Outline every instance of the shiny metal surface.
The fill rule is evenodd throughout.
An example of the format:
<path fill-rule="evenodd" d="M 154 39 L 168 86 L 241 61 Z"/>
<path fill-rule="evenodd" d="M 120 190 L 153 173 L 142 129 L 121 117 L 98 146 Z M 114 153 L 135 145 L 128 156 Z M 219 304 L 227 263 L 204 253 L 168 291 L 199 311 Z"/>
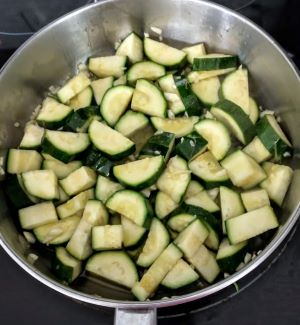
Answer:
<path fill-rule="evenodd" d="M 104 282 L 97 286 L 87 280 L 75 288 L 68 287 L 56 281 L 49 270 L 48 259 L 42 255 L 34 265 L 28 262 L 27 256 L 33 249 L 28 248 L 16 230 L 2 193 L 0 191 L 0 243 L 5 250 L 20 266 L 34 277 L 49 287 L 73 299 L 100 306 L 131 309 L 145 309 L 171 306 L 203 298 L 221 290 L 242 278 L 257 267 L 271 255 L 292 229 L 298 218 L 300 197 L 299 188 L 300 184 L 299 161 L 297 153 L 300 147 L 300 85 L 298 73 L 278 45 L 258 27 L 245 18 L 223 7 L 205 1 L 187 0 L 107 0 L 75 11 L 59 19 L 39 32 L 19 49 L 2 70 L 0 76 L 0 149 L 15 146 L 19 141 L 22 134 L 23 127 L 34 109 L 40 102 L 50 85 L 60 85 L 66 78 L 75 72 L 77 65 L 91 55 L 103 55 L 110 54 L 114 47 L 114 43 L 133 30 L 139 33 L 145 31 L 151 34 L 150 25 L 162 28 L 164 38 L 171 44 L 194 43 L 204 41 L 209 45 L 209 49 L 238 54 L 241 60 L 249 69 L 253 87 L 252 92 L 261 104 L 266 108 L 275 110 L 281 118 L 284 126 L 292 140 L 296 153 L 291 164 L 296 171 L 283 211 L 279 217 L 282 225 L 276 234 L 258 257 L 237 273 L 209 287 L 166 299 L 142 302 L 132 301 L 132 297 L 126 292 Z M 20 128 L 13 127 L 15 122 L 22 123 Z"/>

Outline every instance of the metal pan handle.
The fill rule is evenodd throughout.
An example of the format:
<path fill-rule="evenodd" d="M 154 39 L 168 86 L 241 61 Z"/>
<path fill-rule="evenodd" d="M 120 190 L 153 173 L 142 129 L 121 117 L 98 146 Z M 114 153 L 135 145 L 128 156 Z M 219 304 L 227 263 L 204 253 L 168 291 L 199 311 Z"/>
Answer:
<path fill-rule="evenodd" d="M 114 325 L 156 325 L 157 323 L 157 313 L 155 308 L 151 309 L 129 309 L 117 308 L 115 312 Z"/>

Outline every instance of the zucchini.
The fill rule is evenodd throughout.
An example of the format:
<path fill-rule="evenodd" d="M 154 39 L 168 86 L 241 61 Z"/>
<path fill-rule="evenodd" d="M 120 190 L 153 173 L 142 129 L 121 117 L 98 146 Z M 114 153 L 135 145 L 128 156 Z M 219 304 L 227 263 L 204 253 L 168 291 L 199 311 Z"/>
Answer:
<path fill-rule="evenodd" d="M 249 117 L 253 124 L 255 124 L 256 123 L 258 119 L 260 114 L 259 109 L 255 100 L 251 97 L 249 97 L 249 103 L 248 107 L 249 113 Z"/>
<path fill-rule="evenodd" d="M 53 159 L 45 160 L 43 162 L 42 168 L 45 170 L 49 170 L 53 171 L 58 179 L 62 179 L 68 176 L 69 174 L 77 169 L 79 169 L 82 165 L 81 161 L 73 161 L 66 164 L 54 158 Z"/>
<path fill-rule="evenodd" d="M 282 155 L 282 154 L 290 149 L 292 145 L 291 144 L 283 132 L 281 128 L 273 115 L 267 114 L 263 116 L 256 126 L 256 131 L 258 136 L 265 148 L 277 157 Z"/>
<path fill-rule="evenodd" d="M 244 192 L 241 193 L 241 198 L 245 207 L 247 211 L 248 212 L 257 209 L 266 205 L 270 205 L 269 197 L 267 191 L 264 189 L 255 189 L 250 191 Z"/>
<path fill-rule="evenodd" d="M 221 54 L 203 54 L 205 55 L 195 57 L 193 61 L 193 63 L 192 67 L 193 71 L 211 71 L 225 69 L 233 68 L 237 68 L 238 62 L 238 57 L 236 56 Z"/>
<path fill-rule="evenodd" d="M 185 107 L 180 97 L 180 95 L 177 88 L 175 83 L 174 76 L 170 73 L 165 75 L 158 79 L 158 82 L 160 87 L 164 93 L 164 95 L 168 103 L 168 106 L 171 111 L 176 115 L 185 111 Z"/>
<path fill-rule="evenodd" d="M 149 121 L 147 117 L 143 114 L 139 112 L 135 112 L 131 110 L 128 110 L 119 120 L 115 126 L 115 130 L 119 132 L 125 136 L 125 137 L 129 137 L 130 136 L 139 130 L 140 130 L 146 127 L 149 123 Z"/>
<path fill-rule="evenodd" d="M 203 245 L 201 245 L 193 256 L 188 259 L 188 260 L 195 268 L 199 273 L 203 279 L 209 283 L 211 283 L 216 279 L 220 272 L 220 269 L 217 263 L 215 254 L 213 253 L 209 250 Z"/>
<path fill-rule="evenodd" d="M 58 186 L 59 198 L 55 203 L 56 206 L 61 204 L 64 203 L 70 199 L 70 198 L 60 186 Z"/>
<path fill-rule="evenodd" d="M 143 79 L 151 81 L 157 80 L 159 78 L 165 75 L 165 67 L 161 65 L 154 62 L 148 61 L 142 61 L 144 62 L 139 62 L 132 65 L 128 71 L 127 74 L 127 79 L 129 84 L 131 85 L 135 84 L 138 79 Z"/>
<path fill-rule="evenodd" d="M 35 228 L 46 224 L 58 220 L 55 208 L 52 202 L 43 202 L 27 207 L 23 208 L 18 211 L 19 219 L 22 229 L 30 230 Z"/>
<path fill-rule="evenodd" d="M 27 192 L 31 195 L 41 199 L 48 200 L 53 200 L 59 198 L 58 183 L 57 178 L 54 172 L 50 170 L 36 170 L 34 171 L 29 171 L 22 174 L 22 178 L 24 186 Z"/>
<path fill-rule="evenodd" d="M 127 83 L 127 75 L 124 74 L 124 75 L 115 80 L 114 79 L 113 86 L 123 85 L 126 85 Z"/>
<path fill-rule="evenodd" d="M 109 77 L 98 79 L 91 82 L 91 89 L 92 87 L 94 97 L 97 104 L 98 105 L 100 105 L 102 101 L 103 97 L 107 90 L 113 86 L 114 78 L 111 76 L 109 76 Z"/>
<path fill-rule="evenodd" d="M 207 142 L 207 147 L 217 160 L 223 159 L 229 150 L 231 146 L 231 142 L 230 135 L 228 131 L 224 125 L 218 121 L 211 119 L 204 119 L 200 121 L 195 125 L 195 129 Z"/>
<path fill-rule="evenodd" d="M 181 156 L 185 159 L 189 161 L 194 159 L 199 155 L 203 153 L 207 148 L 207 141 L 200 135 L 196 132 L 193 132 L 181 138 L 179 143 L 176 146 L 176 153 Z"/>
<path fill-rule="evenodd" d="M 157 186 L 159 190 L 169 195 L 174 202 L 179 203 L 182 199 L 185 192 L 190 181 L 191 175 L 190 177 L 190 172 L 188 169 L 186 161 L 178 156 L 174 156 L 176 157 L 171 158 L 168 163 L 166 168 L 160 177 L 157 182 Z"/>
<path fill-rule="evenodd" d="M 44 128 L 39 127 L 38 125 L 32 124 L 27 124 L 24 131 L 24 134 L 19 146 L 22 149 L 36 149 L 40 147 L 41 145 L 44 134 Z"/>
<path fill-rule="evenodd" d="M 191 117 L 180 117 L 172 119 L 169 119 L 157 117 L 152 117 L 151 119 L 152 125 L 153 123 L 154 128 L 160 131 L 172 133 L 176 135 L 176 138 L 182 137 L 187 135 L 193 131 L 194 125 L 198 122 L 199 118 L 200 117 L 193 116 Z"/>
<path fill-rule="evenodd" d="M 173 149 L 175 141 L 175 135 L 172 133 L 166 132 L 162 132 L 164 133 L 155 134 L 148 139 L 146 143 L 142 148 L 140 152 L 141 157 L 142 156 L 155 156 L 160 155 L 164 156 L 165 161 L 167 161 Z"/>
<path fill-rule="evenodd" d="M 167 224 L 170 229 L 177 232 L 181 232 L 193 221 L 197 218 L 197 217 L 198 216 L 187 213 L 182 212 L 177 214 L 176 209 L 174 214 L 173 212 L 172 214 L 168 220 L 168 222 Z"/>
<path fill-rule="evenodd" d="M 118 165 L 113 167 L 113 173 L 117 180 L 122 184 L 127 187 L 132 188 L 136 190 L 140 190 L 150 186 L 154 184 L 159 177 L 163 170 L 164 166 L 164 157 L 160 155 L 161 156 L 149 157 L 120 165 Z"/>
<path fill-rule="evenodd" d="M 197 157 L 189 163 L 189 168 L 193 174 L 205 181 L 207 186 L 211 183 L 213 184 L 227 182 L 229 178 L 226 171 L 209 151 L 207 151 Z"/>
<path fill-rule="evenodd" d="M 186 53 L 182 51 L 167 45 L 161 42 L 156 41 L 149 38 L 144 38 L 144 52 L 147 57 L 152 61 L 167 67 L 170 68 L 176 67 L 181 65 L 185 62 L 186 58 Z"/>
<path fill-rule="evenodd" d="M 101 57 L 89 58 L 88 63 L 88 69 L 99 78 L 109 77 L 112 76 L 118 78 L 124 74 L 126 68 L 127 58 L 126 56 L 121 56 L 115 55 L 117 56 L 109 56 Z"/>
<path fill-rule="evenodd" d="M 261 234 L 267 231 L 278 227 L 279 223 L 275 214 L 271 206 L 267 205 L 266 206 L 256 209 L 225 221 L 227 233 L 230 244 L 237 244 Z"/>
<path fill-rule="evenodd" d="M 160 220 L 156 218 L 153 218 L 151 224 L 147 239 L 139 256 L 136 262 L 137 265 L 144 267 L 149 267 L 158 257 L 167 246 L 169 244 L 170 238 L 169 234 L 166 228 Z"/>
<path fill-rule="evenodd" d="M 69 101 L 68 105 L 75 110 L 82 108 L 84 108 L 89 106 L 92 104 L 93 96 L 93 91 L 91 87 L 89 86 L 83 90 L 74 97 Z"/>
<path fill-rule="evenodd" d="M 111 210 L 120 214 L 126 217 L 137 224 L 137 225 L 147 227 L 148 219 L 152 216 L 152 212 L 149 203 L 141 193 L 130 190 L 120 190 L 111 195 L 106 202 L 106 207 Z"/>
<path fill-rule="evenodd" d="M 98 253 L 89 258 L 85 267 L 87 271 L 93 275 L 98 276 L 107 280 L 128 288 L 132 288 L 138 280 L 138 273 L 135 265 L 131 259 L 126 252 L 122 251 L 109 251 L 105 252 Z"/>
<path fill-rule="evenodd" d="M 216 258 L 218 264 L 222 272 L 230 273 L 234 273 L 239 265 L 240 265 L 240 263 L 244 261 L 244 258 L 247 252 L 247 241 L 244 241 L 237 244 L 233 245 L 230 244 L 227 238 L 224 238 L 220 245 Z"/>
<path fill-rule="evenodd" d="M 203 110 L 203 106 L 201 102 L 200 102 L 198 98 L 192 90 L 188 81 L 184 78 L 185 79 L 180 79 L 175 82 L 178 91 L 185 108 L 186 114 L 189 116 L 199 116 L 202 114 Z"/>
<path fill-rule="evenodd" d="M 55 258 L 52 263 L 52 270 L 55 276 L 61 280 L 65 281 L 69 283 L 73 282 L 80 274 L 82 270 L 82 263 L 73 257 L 67 252 L 65 248 L 61 247 L 57 247 L 55 251 Z"/>
<path fill-rule="evenodd" d="M 213 78 L 208 78 L 195 83 L 191 83 L 191 89 L 198 98 L 202 104 L 209 107 L 216 104 L 219 100 L 219 94 L 218 96 L 219 90 L 221 85 L 218 77 L 211 77 Z"/>
<path fill-rule="evenodd" d="M 93 227 L 102 225 L 106 225 L 108 221 L 108 215 L 107 211 L 104 206 L 100 201 L 94 200 L 89 200 L 86 204 L 84 210 L 83 215 L 80 221 L 68 243 L 66 247 L 67 250 L 71 255 L 80 260 L 83 260 L 89 257 L 92 253 L 92 242 L 91 244 L 92 229 Z"/>
<path fill-rule="evenodd" d="M 205 79 L 223 75 L 231 72 L 235 70 L 235 68 L 227 68 L 229 69 L 225 69 L 206 71 L 193 71 L 189 72 L 187 78 L 190 83 L 196 83 L 200 81 Z"/>
<path fill-rule="evenodd" d="M 105 94 L 102 100 L 100 110 L 101 114 L 104 119 L 110 126 L 114 126 L 125 111 L 131 101 L 134 89 L 128 86 L 121 85 L 115 86 L 109 89 Z"/>
<path fill-rule="evenodd" d="M 69 100 L 77 95 L 87 87 L 89 86 L 91 82 L 87 75 L 83 72 L 79 72 L 79 73 L 68 81 L 57 93 L 58 99 L 64 104 L 68 102 Z"/>
<path fill-rule="evenodd" d="M 76 216 L 72 216 L 62 220 L 51 222 L 33 229 L 33 232 L 38 241 L 43 244 L 58 245 L 63 244 L 69 241 L 75 230 L 80 221 L 80 217 Z"/>
<path fill-rule="evenodd" d="M 85 163 L 85 165 L 89 166 L 99 174 L 103 176 L 108 176 L 110 175 L 113 164 L 109 159 L 104 156 L 101 152 L 96 149 L 92 147 L 93 148 L 90 148 L 86 154 Z"/>
<path fill-rule="evenodd" d="M 129 248 L 133 248 L 139 246 L 140 244 L 143 240 L 146 234 L 147 229 L 143 227 L 139 226 L 129 219 L 123 216 L 121 216 L 121 223 L 123 232 L 122 237 L 123 235 L 123 241 L 124 247 Z"/>
<path fill-rule="evenodd" d="M 104 225 L 102 226 L 96 226 L 92 228 L 92 246 L 93 250 L 97 251 L 106 250 L 113 250 L 120 249 L 122 248 L 123 236 L 122 226 L 120 225 Z"/>
<path fill-rule="evenodd" d="M 134 89 L 131 105 L 131 109 L 135 111 L 141 112 L 147 115 L 161 117 L 166 117 L 167 104 L 166 100 L 163 95 L 161 91 L 153 84 L 151 82 L 144 79 L 139 79 L 136 84 L 135 91 Z"/>
<path fill-rule="evenodd" d="M 156 196 L 155 201 L 155 212 L 156 216 L 160 219 L 163 219 L 168 215 L 175 209 L 178 207 L 178 204 L 172 200 L 172 198 L 168 195 L 163 192 L 159 191 Z"/>
<path fill-rule="evenodd" d="M 126 56 L 130 62 L 131 63 L 135 63 L 143 60 L 143 42 L 138 35 L 133 32 L 132 32 L 123 40 L 119 46 L 116 51 L 116 55 Z"/>
<path fill-rule="evenodd" d="M 220 200 L 221 210 L 222 222 L 223 234 L 226 234 L 225 221 L 230 218 L 235 217 L 244 213 L 245 212 L 241 197 L 239 193 L 227 187 L 221 185 L 220 190 Z"/>
<path fill-rule="evenodd" d="M 244 189 L 248 189 L 258 184 L 264 180 L 267 176 L 264 171 L 256 161 L 241 150 L 237 150 L 225 158 L 221 163 L 222 167 L 226 170 L 230 179 L 235 186 L 240 187 Z"/>
<path fill-rule="evenodd" d="M 57 207 L 57 212 L 60 219 L 63 219 L 69 217 L 73 215 L 76 215 L 81 217 L 84 209 L 88 200 L 93 198 L 93 191 L 92 189 L 82 192 L 70 199 L 66 202 L 62 204 Z"/>
<path fill-rule="evenodd" d="M 83 166 L 69 174 L 66 178 L 60 180 L 60 184 L 64 191 L 69 195 L 75 195 L 94 186 L 96 182 L 96 174 L 91 168 L 84 166 Z"/>
<path fill-rule="evenodd" d="M 264 170 L 268 177 L 259 185 L 267 191 L 269 198 L 275 202 L 278 206 L 282 206 L 284 199 L 290 184 L 292 180 L 293 175 L 293 171 L 290 167 L 283 165 L 275 164 L 268 162 L 262 164 Z"/>
<path fill-rule="evenodd" d="M 191 180 L 187 188 L 186 192 L 184 196 L 184 200 L 185 200 L 199 193 L 204 190 L 203 186 L 197 181 L 193 180 Z"/>
<path fill-rule="evenodd" d="M 183 287 L 192 283 L 198 280 L 199 276 L 189 264 L 182 259 L 178 260 L 174 267 L 168 273 L 161 283 L 164 287 L 171 289 L 177 289 Z"/>
<path fill-rule="evenodd" d="M 212 213 L 216 212 L 220 210 L 219 206 L 215 203 L 213 199 L 208 195 L 207 191 L 204 190 L 184 200 L 185 203 L 188 204 L 200 207 Z"/>
<path fill-rule="evenodd" d="M 182 51 L 184 51 L 187 55 L 187 61 L 191 64 L 193 64 L 194 58 L 199 57 L 200 57 L 206 54 L 206 52 L 204 43 L 200 43 L 198 44 L 183 48 Z"/>
<path fill-rule="evenodd" d="M 37 170 L 40 169 L 42 161 L 42 157 L 37 151 L 33 150 L 11 149 L 9 149 L 7 157 L 7 164 L 6 169 L 9 174 L 18 174 L 26 172 L 33 170 Z"/>
<path fill-rule="evenodd" d="M 252 140 L 255 135 L 255 129 L 253 124 L 246 113 L 242 109 L 242 108 L 238 106 L 234 103 L 228 100 L 223 100 L 218 102 L 215 106 L 212 107 L 210 111 L 214 117 L 225 125 L 233 134 L 238 140 L 244 144 L 248 143 Z"/>
<path fill-rule="evenodd" d="M 125 137 L 120 133 L 116 131 L 108 126 L 98 121 L 94 120 L 90 125 L 88 130 L 91 141 L 97 149 L 104 153 L 110 158 L 114 160 L 118 160 L 130 155 L 135 151 L 135 145 L 132 141 Z"/>
<path fill-rule="evenodd" d="M 111 195 L 120 190 L 123 189 L 123 186 L 118 183 L 114 182 L 108 178 L 103 176 L 99 175 L 97 181 L 95 193 L 96 198 L 104 203 L 106 203 L 107 200 Z"/>
<path fill-rule="evenodd" d="M 272 156 L 271 152 L 268 150 L 266 148 L 258 136 L 257 136 L 253 138 L 253 140 L 245 147 L 244 147 L 243 151 L 247 154 L 253 158 L 254 158 L 257 163 L 260 163 L 271 158 Z"/>
<path fill-rule="evenodd" d="M 84 133 L 76 133 L 70 132 L 56 131 L 46 130 L 44 139 L 42 143 L 42 148 L 44 153 L 48 153 L 55 158 L 62 161 L 62 162 L 67 163 L 74 159 L 76 155 L 82 152 L 88 147 L 90 143 L 88 135 Z"/>
<path fill-rule="evenodd" d="M 239 69 L 233 72 L 226 76 L 222 84 L 221 89 L 221 96 L 226 99 L 232 102 L 241 107 L 245 114 L 249 115 L 250 112 L 249 107 L 249 97 L 248 74 L 248 70 L 244 69 L 239 68 Z"/>
<path fill-rule="evenodd" d="M 182 253 L 172 242 L 160 255 L 150 267 L 144 274 L 139 282 L 135 283 L 132 289 L 132 293 L 136 296 L 138 300 L 142 301 L 146 300 L 149 296 L 153 294 L 159 285 L 176 264 L 178 260 L 182 257 Z"/>

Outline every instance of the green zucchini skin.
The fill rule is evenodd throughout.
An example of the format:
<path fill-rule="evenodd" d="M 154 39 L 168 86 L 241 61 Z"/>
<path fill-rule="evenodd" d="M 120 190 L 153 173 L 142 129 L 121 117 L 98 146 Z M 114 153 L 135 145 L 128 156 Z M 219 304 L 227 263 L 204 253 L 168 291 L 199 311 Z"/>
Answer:
<path fill-rule="evenodd" d="M 163 133 L 152 135 L 154 136 L 150 137 L 145 145 L 141 150 L 140 155 L 145 155 L 154 156 L 161 155 L 165 157 L 172 151 L 175 139 L 175 135 L 172 133 L 167 132 L 163 132 Z"/>
<path fill-rule="evenodd" d="M 77 156 L 74 154 L 70 154 L 57 148 L 45 137 L 42 143 L 42 152 L 46 153 L 60 160 L 65 163 L 67 163 L 74 159 Z"/>
<path fill-rule="evenodd" d="M 92 147 L 86 153 L 85 164 L 93 169 L 99 174 L 107 177 L 111 175 L 111 170 L 113 166 L 113 164 L 111 160 L 110 160 L 106 157 L 98 150 L 96 148 Z"/>
<path fill-rule="evenodd" d="M 194 58 L 192 67 L 193 71 L 207 71 L 225 69 L 232 68 L 236 68 L 238 65 L 238 61 L 239 61 L 237 56 L 226 56 L 222 57 L 210 57 L 204 58 L 206 57 L 200 58 Z"/>
<path fill-rule="evenodd" d="M 84 128 L 86 129 L 88 126 L 89 121 L 95 116 L 100 116 L 99 110 L 99 106 L 88 106 L 90 107 L 81 108 L 73 112 L 68 118 L 65 124 L 64 129 L 64 130 L 69 131 L 78 132 L 79 130 L 81 131 L 85 131 Z"/>
<path fill-rule="evenodd" d="M 176 145 L 175 149 L 177 154 L 181 156 L 188 161 L 195 157 L 196 155 L 201 153 L 206 149 L 207 145 L 207 141 L 195 131 L 192 132 L 192 133 L 182 138 L 182 140 Z M 193 145 L 190 144 L 193 143 Z"/>
<path fill-rule="evenodd" d="M 200 116 L 203 112 L 203 106 L 199 99 L 198 98 L 193 92 L 187 80 L 188 79 L 181 79 L 175 81 L 176 86 L 180 95 L 182 101 L 185 107 L 186 113 L 190 116 Z"/>

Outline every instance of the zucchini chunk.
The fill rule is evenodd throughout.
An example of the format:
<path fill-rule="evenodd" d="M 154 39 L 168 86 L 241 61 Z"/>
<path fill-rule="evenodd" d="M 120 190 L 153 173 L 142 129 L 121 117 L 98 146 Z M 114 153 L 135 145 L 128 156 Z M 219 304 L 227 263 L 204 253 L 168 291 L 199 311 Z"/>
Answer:
<path fill-rule="evenodd" d="M 92 147 L 87 151 L 85 161 L 85 165 L 86 165 L 90 167 L 98 173 L 103 176 L 109 176 L 113 165 L 112 161 L 111 161 L 107 158 L 99 151 L 95 148 Z"/>
<path fill-rule="evenodd" d="M 203 153 L 207 148 L 207 141 L 200 135 L 196 132 L 195 131 L 181 138 L 179 143 L 176 146 L 176 153 L 181 156 L 185 159 L 189 161 L 194 159 L 199 155 Z"/>
<path fill-rule="evenodd" d="M 248 212 L 257 209 L 266 205 L 270 205 L 269 197 L 267 191 L 264 189 L 255 189 L 246 192 L 242 192 L 241 194 L 241 198 L 245 207 L 247 211 Z"/>
<path fill-rule="evenodd" d="M 98 106 L 99 105 L 100 105 L 102 101 L 103 97 L 107 90 L 111 88 L 113 86 L 114 78 L 111 76 L 110 75 L 109 77 L 98 79 L 91 82 L 91 87 L 93 91 L 94 98 Z"/>
<path fill-rule="evenodd" d="M 40 147 L 41 145 L 45 130 L 37 125 L 33 124 L 27 124 L 24 131 L 24 134 L 19 146 L 22 149 L 36 149 Z"/>
<path fill-rule="evenodd" d="M 209 107 L 215 104 L 219 101 L 219 90 L 221 85 L 218 77 L 207 78 L 209 79 L 200 80 L 199 82 L 191 84 L 191 88 L 202 104 Z"/>
<path fill-rule="evenodd" d="M 211 71 L 225 69 L 232 68 L 236 68 L 238 64 L 238 57 L 236 56 L 221 54 L 203 54 L 205 55 L 195 57 L 193 61 L 193 66 L 192 64 L 193 71 Z"/>
<path fill-rule="evenodd" d="M 126 66 L 127 61 L 127 57 L 125 56 L 121 56 L 115 55 L 117 56 L 110 56 L 100 57 L 90 58 L 88 62 L 88 69 L 98 77 L 101 78 L 108 77 L 112 76 L 118 78 L 124 74 Z"/>
<path fill-rule="evenodd" d="M 124 188 L 123 187 L 121 184 L 120 184 L 113 181 L 106 177 L 99 175 L 97 181 L 95 193 L 96 198 L 104 203 L 106 203 L 107 199 L 116 192 Z"/>
<path fill-rule="evenodd" d="M 97 251 L 106 250 L 111 250 L 120 249 L 122 248 L 123 236 L 122 226 L 120 225 L 104 225 L 102 226 L 96 226 L 92 228 L 92 246 L 93 250 Z"/>
<path fill-rule="evenodd" d="M 187 61 L 191 64 L 193 64 L 194 58 L 199 57 L 200 57 L 206 54 L 206 51 L 204 43 L 200 43 L 195 45 L 194 45 L 183 48 L 182 51 L 184 51 L 187 55 Z"/>
<path fill-rule="evenodd" d="M 156 216 L 160 219 L 163 219 L 168 215 L 174 210 L 178 207 L 178 204 L 172 200 L 172 198 L 168 195 L 161 191 L 159 191 L 156 196 L 155 203 L 155 212 Z"/>
<path fill-rule="evenodd" d="M 127 73 L 128 82 L 131 86 L 135 84 L 137 80 L 142 79 L 148 80 L 150 81 L 154 81 L 165 75 L 165 68 L 161 65 L 154 62 L 148 61 L 142 61 L 144 62 L 139 62 L 134 64 L 130 68 Z"/>
<path fill-rule="evenodd" d="M 90 124 L 93 119 L 100 119 L 99 111 L 99 107 L 97 106 L 90 106 L 82 108 L 81 108 L 73 112 L 73 113 L 68 119 L 64 127 L 64 130 L 69 131 L 82 133 L 86 132 Z"/>
<path fill-rule="evenodd" d="M 136 224 L 134 222 L 127 218 L 123 216 L 121 216 L 121 220 L 123 241 L 124 247 L 129 248 L 133 248 L 139 246 L 143 240 L 146 234 L 147 229 Z"/>
<path fill-rule="evenodd" d="M 149 121 L 147 117 L 143 114 L 139 112 L 135 112 L 131 110 L 128 110 L 119 120 L 115 126 L 115 130 L 119 132 L 125 136 L 125 137 L 129 137 L 133 134 L 139 130 L 141 130 L 146 127 L 149 123 Z"/>
<path fill-rule="evenodd" d="M 266 148 L 262 142 L 259 137 L 255 136 L 253 139 L 246 147 L 244 147 L 243 151 L 250 156 L 255 159 L 257 163 L 260 163 L 271 158 L 272 156 L 271 152 L 268 150 Z"/>
<path fill-rule="evenodd" d="M 52 159 L 47 159 L 43 161 L 43 163 L 42 168 L 45 170 L 49 170 L 53 171 L 58 179 L 62 179 L 68 176 L 69 174 L 78 169 L 82 166 L 82 162 L 80 161 L 73 161 L 66 164 L 54 158 Z"/>
<path fill-rule="evenodd" d="M 33 150 L 11 149 L 9 149 L 7 159 L 7 167 L 6 169 L 9 174 L 18 174 L 34 170 L 36 170 L 40 169 L 42 162 L 42 157 L 37 151 Z"/>
<path fill-rule="evenodd" d="M 119 46 L 116 51 L 116 55 L 129 57 L 128 58 L 130 62 L 131 63 L 135 63 L 143 60 L 143 42 L 140 38 L 136 33 L 132 32 L 123 40 Z"/>
<path fill-rule="evenodd" d="M 83 90 L 74 97 L 69 101 L 69 106 L 75 110 L 76 110 L 90 106 L 92 104 L 93 96 L 93 91 L 91 87 L 89 86 Z"/>

